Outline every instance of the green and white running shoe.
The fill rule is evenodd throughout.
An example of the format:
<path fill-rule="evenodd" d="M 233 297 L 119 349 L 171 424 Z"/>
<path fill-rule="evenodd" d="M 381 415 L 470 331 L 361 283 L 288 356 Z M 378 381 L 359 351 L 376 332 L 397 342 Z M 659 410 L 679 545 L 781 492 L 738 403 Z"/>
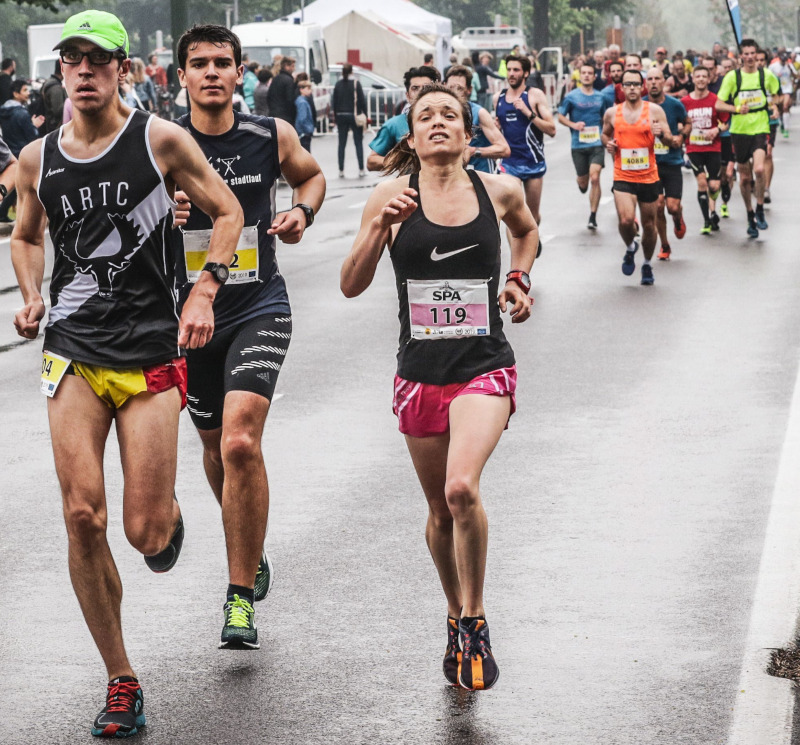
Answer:
<path fill-rule="evenodd" d="M 258 641 L 257 629 L 254 622 L 254 608 L 246 599 L 242 599 L 239 595 L 234 595 L 233 599 L 229 599 L 223 607 L 224 615 L 224 625 L 219 646 L 220 649 L 231 649 L 248 650 L 261 648 Z"/>
<path fill-rule="evenodd" d="M 255 579 L 254 588 L 255 601 L 261 601 L 265 599 L 271 590 L 274 582 L 274 569 L 270 558 L 267 553 L 263 551 L 258 567 Z"/>

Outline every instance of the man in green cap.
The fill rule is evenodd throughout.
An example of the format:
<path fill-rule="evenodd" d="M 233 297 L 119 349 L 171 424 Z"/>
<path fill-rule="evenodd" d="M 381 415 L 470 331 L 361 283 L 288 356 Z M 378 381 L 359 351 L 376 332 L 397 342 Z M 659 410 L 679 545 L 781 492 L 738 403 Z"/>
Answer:
<path fill-rule="evenodd" d="M 55 253 L 50 290 L 51 307 L 45 332 L 42 390 L 46 395 L 56 469 L 61 487 L 67 532 L 70 576 L 88 626 L 106 666 L 109 680 L 106 705 L 95 720 L 92 735 L 111 737 L 132 736 L 145 722 L 142 693 L 123 643 L 120 614 L 122 587 L 106 538 L 107 514 L 102 459 L 111 423 L 115 422 L 124 476 L 123 521 L 126 536 L 154 572 L 166 572 L 176 563 L 183 539 L 183 521 L 174 493 L 179 412 L 185 403 L 186 370 L 181 348 L 196 349 L 208 343 L 214 331 L 213 299 L 227 275 L 244 219 L 238 203 L 187 131 L 124 105 L 117 91 L 130 68 L 128 35 L 120 21 L 111 14 L 89 9 L 68 19 L 58 46 L 66 90 L 73 104 L 73 121 L 22 149 L 19 161 L 19 215 L 12 237 L 12 259 L 25 304 L 13 320 L 20 336 L 35 339 L 46 308 L 41 293 L 44 264 L 44 230 L 47 219 Z M 169 234 L 173 224 L 175 182 L 213 221 L 205 266 L 178 316 Z"/>

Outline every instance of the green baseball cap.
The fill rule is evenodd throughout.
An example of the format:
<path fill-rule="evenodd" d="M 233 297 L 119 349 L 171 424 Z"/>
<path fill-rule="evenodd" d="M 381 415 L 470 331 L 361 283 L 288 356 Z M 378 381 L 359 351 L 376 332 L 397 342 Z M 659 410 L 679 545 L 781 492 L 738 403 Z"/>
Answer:
<path fill-rule="evenodd" d="M 121 21 L 113 14 L 97 10 L 87 10 L 71 16 L 66 22 L 59 42 L 53 49 L 58 50 L 68 41 L 75 39 L 82 39 L 93 43 L 107 51 L 122 51 L 127 58 L 129 51 L 129 42 L 128 35 Z"/>

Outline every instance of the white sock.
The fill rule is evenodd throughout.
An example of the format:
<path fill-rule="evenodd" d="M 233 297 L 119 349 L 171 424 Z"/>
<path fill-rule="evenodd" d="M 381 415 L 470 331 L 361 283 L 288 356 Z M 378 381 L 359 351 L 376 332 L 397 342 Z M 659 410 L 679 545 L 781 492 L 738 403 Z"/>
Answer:
<path fill-rule="evenodd" d="M 646 259 L 645 259 L 643 263 L 643 266 L 650 266 L 650 260 Z"/>
<path fill-rule="evenodd" d="M 632 252 L 636 250 L 637 244 L 636 240 L 634 238 L 634 240 L 628 247 L 628 251 Z"/>
<path fill-rule="evenodd" d="M 784 121 L 784 127 L 788 130 L 790 126 L 791 115 L 791 111 L 785 111 L 783 115 Z"/>

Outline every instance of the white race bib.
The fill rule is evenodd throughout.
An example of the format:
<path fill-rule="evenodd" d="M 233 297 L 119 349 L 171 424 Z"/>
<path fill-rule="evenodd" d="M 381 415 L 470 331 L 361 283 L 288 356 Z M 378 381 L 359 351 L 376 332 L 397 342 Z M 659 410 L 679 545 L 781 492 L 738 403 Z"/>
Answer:
<path fill-rule="evenodd" d="M 588 126 L 579 131 L 579 142 L 582 144 L 596 144 L 600 142 L 600 130 L 599 126 Z"/>
<path fill-rule="evenodd" d="M 407 280 L 407 286 L 411 332 L 412 338 L 419 340 L 433 340 L 445 338 L 464 338 L 472 336 L 487 336 L 489 332 L 489 303 L 488 280 L 469 279 L 465 280 Z"/>
<path fill-rule="evenodd" d="M 234 285 L 255 282 L 259 281 L 259 265 L 258 234 L 256 225 L 243 228 L 237 244 L 237 248 L 229 268 L 230 274 L 227 284 Z M 187 278 L 190 283 L 194 283 L 199 279 L 202 269 L 205 264 L 211 235 L 211 228 L 205 230 L 183 231 L 184 250 Z"/>
<path fill-rule="evenodd" d="M 649 150 L 641 148 L 622 148 L 620 155 L 621 169 L 624 171 L 631 171 L 648 170 L 650 166 L 649 157 Z"/>
<path fill-rule="evenodd" d="M 738 94 L 738 103 L 741 105 L 746 105 L 751 108 L 762 108 L 766 103 L 762 90 L 741 90 Z"/>
<path fill-rule="evenodd" d="M 49 398 L 53 397 L 63 377 L 72 361 L 62 356 L 45 350 L 43 355 L 40 391 Z"/>

